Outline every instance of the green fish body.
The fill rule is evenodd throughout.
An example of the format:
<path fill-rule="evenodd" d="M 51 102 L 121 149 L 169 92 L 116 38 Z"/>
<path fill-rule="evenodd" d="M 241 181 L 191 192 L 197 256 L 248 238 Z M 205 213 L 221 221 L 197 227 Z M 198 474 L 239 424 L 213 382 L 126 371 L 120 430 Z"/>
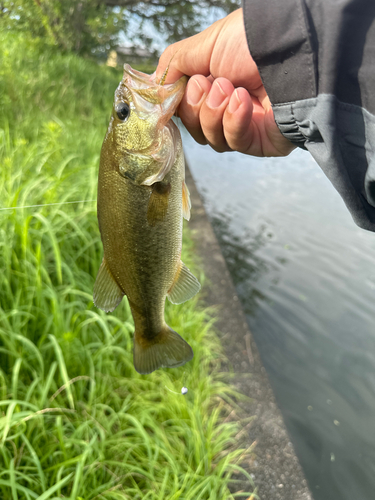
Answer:
<path fill-rule="evenodd" d="M 181 261 L 182 233 L 182 218 L 190 215 L 189 195 L 184 181 L 185 173 L 184 158 L 180 133 L 171 118 L 182 97 L 186 83 L 186 77 L 182 78 L 172 85 L 159 85 L 151 81 L 149 76 L 138 72 L 126 65 L 123 79 L 115 93 L 115 101 L 107 133 L 102 146 L 98 185 L 98 219 L 104 252 L 104 256 L 94 287 L 94 304 L 105 311 L 113 311 L 126 294 L 128 298 L 135 325 L 134 344 L 134 367 L 140 373 L 149 373 L 160 367 L 174 367 L 182 365 L 193 357 L 192 348 L 164 322 L 164 309 L 166 296 L 173 303 L 182 303 L 197 293 L 200 287 L 197 280 Z"/>

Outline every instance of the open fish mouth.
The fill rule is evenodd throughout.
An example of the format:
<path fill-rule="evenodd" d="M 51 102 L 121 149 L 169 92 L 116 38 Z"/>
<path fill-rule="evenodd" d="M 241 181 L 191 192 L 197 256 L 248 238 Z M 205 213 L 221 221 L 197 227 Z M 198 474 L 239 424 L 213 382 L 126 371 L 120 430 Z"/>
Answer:
<path fill-rule="evenodd" d="M 141 72 L 133 69 L 129 64 L 124 64 L 124 74 L 123 79 L 120 85 L 124 87 L 131 93 L 136 112 L 148 114 L 155 112 L 155 106 L 158 106 L 159 120 L 159 127 L 165 126 L 173 115 L 183 96 L 188 78 L 184 76 L 172 84 L 162 85 L 150 79 L 150 75 Z"/>
<path fill-rule="evenodd" d="M 134 69 L 128 64 L 124 64 L 124 77 L 126 73 L 129 76 L 133 82 L 135 82 L 138 88 L 147 88 L 151 86 L 149 85 L 157 85 L 155 81 L 152 80 L 150 75 L 147 74 Z"/>

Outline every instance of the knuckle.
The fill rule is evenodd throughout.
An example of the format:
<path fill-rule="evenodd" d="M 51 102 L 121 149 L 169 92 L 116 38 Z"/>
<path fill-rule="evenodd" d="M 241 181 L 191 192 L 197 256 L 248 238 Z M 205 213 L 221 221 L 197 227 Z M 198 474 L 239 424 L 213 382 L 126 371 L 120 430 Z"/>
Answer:
<path fill-rule="evenodd" d="M 235 151 L 246 154 L 246 153 L 251 145 L 252 139 L 252 134 L 249 125 L 245 123 L 241 126 L 230 121 L 227 121 L 224 125 L 224 134 L 227 142 L 231 149 Z"/>
<path fill-rule="evenodd" d="M 222 142 L 218 143 L 218 142 L 213 143 L 209 141 L 207 141 L 207 142 L 213 150 L 214 150 L 218 153 L 222 153 L 227 152 L 232 150 L 228 145 L 226 142 Z"/>
<path fill-rule="evenodd" d="M 205 137 L 195 137 L 194 139 L 198 144 L 203 145 L 207 145 L 208 143 Z"/>

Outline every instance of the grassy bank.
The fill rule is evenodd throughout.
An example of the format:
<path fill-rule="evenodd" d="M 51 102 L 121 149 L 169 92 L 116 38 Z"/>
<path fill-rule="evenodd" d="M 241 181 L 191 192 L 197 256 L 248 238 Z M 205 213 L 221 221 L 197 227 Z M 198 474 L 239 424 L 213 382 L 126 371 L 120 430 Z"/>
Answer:
<path fill-rule="evenodd" d="M 106 129 L 114 90 L 121 76 L 119 72 L 69 55 L 61 55 L 40 41 L 10 34 L 0 36 L 0 429 L 0 499 L 19 500 L 68 498 L 72 500 L 117 499 L 221 500 L 233 498 L 228 489 L 228 484 L 244 453 L 234 438 L 239 430 L 238 424 L 224 420 L 230 410 L 232 392 L 220 373 L 222 350 L 211 326 L 211 319 L 195 298 L 180 306 L 167 305 L 166 321 L 192 345 L 196 356 L 187 366 L 172 370 L 160 370 L 146 377 L 135 373 L 132 361 L 132 318 L 125 299 L 114 313 L 108 315 L 92 306 L 92 288 L 102 256 L 96 213 L 95 198 L 100 147 Z M 194 269 L 190 239 L 185 237 L 183 260 Z M 190 388 L 186 397 L 179 394 L 182 386 Z M 1 210 L 6 207 L 21 207 L 41 204 L 23 209 Z"/>

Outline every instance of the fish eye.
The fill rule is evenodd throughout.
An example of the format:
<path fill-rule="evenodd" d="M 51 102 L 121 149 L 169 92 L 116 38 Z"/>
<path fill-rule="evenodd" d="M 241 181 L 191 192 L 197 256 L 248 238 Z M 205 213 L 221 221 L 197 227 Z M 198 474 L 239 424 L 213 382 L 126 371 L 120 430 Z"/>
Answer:
<path fill-rule="evenodd" d="M 116 111 L 118 118 L 122 121 L 124 121 L 129 117 L 130 113 L 130 107 L 128 103 L 124 102 L 119 104 L 116 106 Z"/>

